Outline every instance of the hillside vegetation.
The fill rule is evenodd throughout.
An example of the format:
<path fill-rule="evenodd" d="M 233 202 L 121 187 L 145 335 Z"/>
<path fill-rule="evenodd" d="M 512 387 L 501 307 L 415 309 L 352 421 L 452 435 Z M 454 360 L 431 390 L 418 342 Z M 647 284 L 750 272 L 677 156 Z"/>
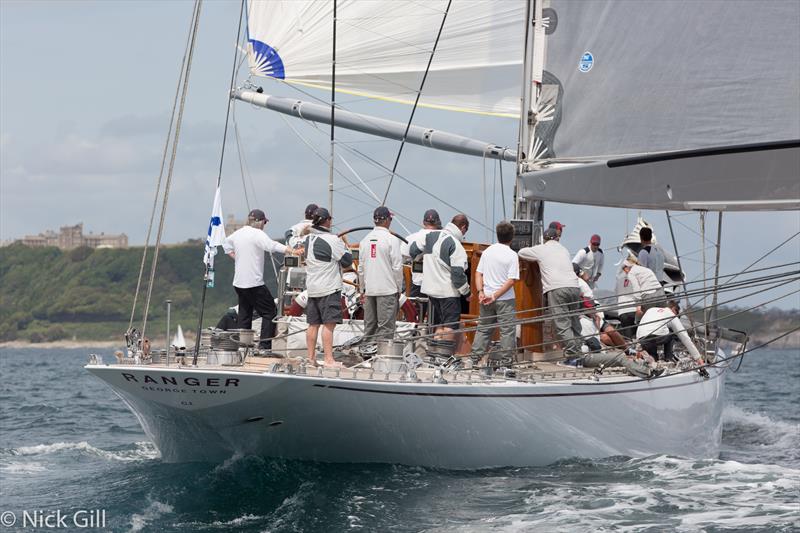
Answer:
<path fill-rule="evenodd" d="M 81 341 L 120 340 L 127 329 L 141 260 L 142 248 L 116 249 L 100 249 L 80 248 L 65 252 L 55 248 L 29 248 L 19 244 L 0 249 L 0 342 L 11 341 L 45 342 L 66 339 Z M 154 339 L 163 338 L 166 318 L 165 300 L 172 299 L 171 326 L 181 325 L 190 335 L 197 327 L 203 283 L 203 243 L 199 242 L 161 248 L 148 320 L 147 335 Z M 797 326 L 800 316 L 799 310 L 768 309 L 760 312 L 745 312 L 721 321 L 724 326 L 748 332 L 754 342 L 763 342 Z M 216 287 L 207 291 L 204 319 L 204 327 L 215 325 L 227 308 L 236 304 L 237 298 L 232 287 L 233 261 L 220 253 L 216 261 Z M 140 329 L 146 294 L 146 276 L 141 290 L 134 325 Z M 800 332 L 783 339 L 777 346 L 788 347 L 800 346 Z M 276 288 L 275 277 L 267 262 L 265 278 L 274 295 Z M 733 313 L 734 309 L 722 309 L 719 314 L 720 318 Z M 148 250 L 147 274 L 152 250 Z"/>
<path fill-rule="evenodd" d="M 143 248 L 115 249 L 80 248 L 64 252 L 55 248 L 29 248 L 19 244 L 0 249 L 0 341 L 16 340 L 42 342 L 64 339 L 85 340 L 120 340 L 128 326 Z M 189 244 L 161 248 L 148 318 L 147 335 L 154 338 L 163 336 L 166 328 L 166 299 L 172 300 L 171 326 L 173 330 L 178 323 L 191 332 L 197 327 L 203 284 L 203 243 Z M 236 304 L 236 296 L 232 287 L 233 261 L 221 253 L 216 258 L 216 287 L 207 291 L 204 326 L 215 325 L 227 308 Z M 139 297 L 134 325 L 140 328 L 146 295 L 146 281 L 153 249 L 149 249 L 144 283 Z M 271 269 L 267 265 L 267 285 L 275 292 L 275 281 Z"/>

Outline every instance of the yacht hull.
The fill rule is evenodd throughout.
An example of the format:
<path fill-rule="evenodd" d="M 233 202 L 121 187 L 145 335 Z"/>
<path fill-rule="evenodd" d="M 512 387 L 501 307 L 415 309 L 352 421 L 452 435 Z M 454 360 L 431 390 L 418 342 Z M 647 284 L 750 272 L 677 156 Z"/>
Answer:
<path fill-rule="evenodd" d="M 250 373 L 220 369 L 162 368 L 116 365 L 87 365 L 87 369 L 108 384 L 132 410 L 167 462 L 220 461 L 236 454 L 341 463 L 392 463 L 456 469 L 546 465 L 566 457 L 596 458 L 620 455 L 638 457 L 661 453 L 697 458 L 717 458 L 721 439 L 725 370 L 709 367 L 710 380 L 693 372 L 666 376 L 646 382 L 624 377 L 610 382 L 590 380 L 534 383 L 507 382 L 446 384 L 390 382 L 271 373 Z"/>

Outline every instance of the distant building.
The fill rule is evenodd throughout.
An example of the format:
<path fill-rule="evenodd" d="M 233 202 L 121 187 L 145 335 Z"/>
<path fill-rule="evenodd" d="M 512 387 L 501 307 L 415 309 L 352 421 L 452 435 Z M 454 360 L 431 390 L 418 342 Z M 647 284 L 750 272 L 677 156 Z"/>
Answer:
<path fill-rule="evenodd" d="M 236 221 L 233 215 L 228 215 L 225 220 L 224 225 L 226 235 L 230 235 L 237 230 L 247 225 L 246 219 L 242 221 Z"/>
<path fill-rule="evenodd" d="M 28 235 L 16 241 L 26 246 L 33 247 L 57 247 L 63 250 L 68 250 L 84 246 L 92 248 L 128 248 L 128 237 L 125 233 L 117 235 L 101 233 L 96 235 L 90 232 L 87 236 L 83 234 L 83 222 L 72 226 L 62 226 L 58 233 L 51 230 L 35 235 Z"/>

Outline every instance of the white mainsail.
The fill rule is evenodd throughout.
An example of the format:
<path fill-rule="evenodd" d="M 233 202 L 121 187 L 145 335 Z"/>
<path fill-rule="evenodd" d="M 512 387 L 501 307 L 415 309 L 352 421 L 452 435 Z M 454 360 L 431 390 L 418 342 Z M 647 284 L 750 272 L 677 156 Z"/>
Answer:
<path fill-rule="evenodd" d="M 764 1 L 697 2 L 680 0 L 625 2 L 574 2 L 553 0 L 549 5 L 558 23 L 548 31 L 541 103 L 555 106 L 553 120 L 536 124 L 536 135 L 545 149 L 523 177 L 526 196 L 540 200 L 646 209 L 753 210 L 797 209 L 800 205 L 800 81 L 800 2 Z"/>
<path fill-rule="evenodd" d="M 525 3 L 520 1 L 471 0 L 452 2 L 419 106 L 508 117 L 519 117 L 519 68 L 523 53 L 523 19 Z M 336 91 L 386 101 L 413 104 L 447 5 L 447 0 L 394 0 L 390 1 L 350 0 L 338 2 L 337 10 L 336 71 Z M 249 0 L 248 5 L 248 52 L 251 73 L 330 91 L 333 2 L 329 0 Z"/>

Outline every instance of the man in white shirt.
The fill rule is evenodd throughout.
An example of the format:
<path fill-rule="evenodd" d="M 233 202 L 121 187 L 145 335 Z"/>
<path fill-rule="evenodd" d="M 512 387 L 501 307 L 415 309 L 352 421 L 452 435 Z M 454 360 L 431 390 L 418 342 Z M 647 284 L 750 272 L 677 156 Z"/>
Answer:
<path fill-rule="evenodd" d="M 259 349 L 270 350 L 275 328 L 273 320 L 278 312 L 272 295 L 264 283 L 263 277 L 265 258 L 264 252 L 299 255 L 303 249 L 295 251 L 269 238 L 263 230 L 268 220 L 261 209 L 253 209 L 248 216 L 248 224 L 227 237 L 223 243 L 223 249 L 235 262 L 233 285 L 238 297 L 238 329 L 251 329 L 254 308 L 262 318 L 259 342 Z"/>
<path fill-rule="evenodd" d="M 682 323 L 678 317 L 680 313 L 680 307 L 676 301 L 670 300 L 667 307 L 653 307 L 647 310 L 641 319 L 636 334 L 637 340 L 643 349 L 655 359 L 658 359 L 658 347 L 663 345 L 663 360 L 670 362 L 676 360 L 673 351 L 673 343 L 676 337 L 680 340 L 692 358 L 701 365 L 703 360 L 697 348 L 691 340 Z"/>
<path fill-rule="evenodd" d="M 393 216 L 387 207 L 381 205 L 373 212 L 374 229 L 360 242 L 358 271 L 361 291 L 364 296 L 364 305 L 365 343 L 370 346 L 378 339 L 392 339 L 395 331 L 399 294 L 403 292 L 404 284 L 400 240 L 388 230 Z"/>
<path fill-rule="evenodd" d="M 496 227 L 497 243 L 490 246 L 482 253 L 476 271 L 476 287 L 480 304 L 478 328 L 473 342 L 471 356 L 474 366 L 485 354 L 496 325 L 500 331 L 501 352 L 492 359 L 513 359 L 516 348 L 515 299 L 514 284 L 520 277 L 518 256 L 509 246 L 514 236 L 514 226 L 503 220 Z"/>
<path fill-rule="evenodd" d="M 619 331 L 625 338 L 630 339 L 635 338 L 637 303 L 637 297 L 640 293 L 639 285 L 635 277 L 631 276 L 624 268 L 620 268 L 616 278 L 616 284 L 617 310 L 620 327 Z"/>
<path fill-rule="evenodd" d="M 596 234 L 591 236 L 589 246 L 583 248 L 576 253 L 571 262 L 576 265 L 584 272 L 588 273 L 588 283 L 591 288 L 595 288 L 597 280 L 601 277 L 604 261 L 604 254 L 600 247 L 601 239 L 599 235 Z"/>
<path fill-rule="evenodd" d="M 304 216 L 306 217 L 286 231 L 284 243 L 291 248 L 294 248 L 302 242 L 308 230 L 312 225 L 312 219 L 314 213 L 318 207 L 317 204 L 312 203 L 305 207 Z"/>
<path fill-rule="evenodd" d="M 666 307 L 666 296 L 661 284 L 653 271 L 638 264 L 637 260 L 631 256 L 623 262 L 622 269 L 627 273 L 628 277 L 635 280 L 639 290 L 633 294 L 637 307 L 636 314 L 641 315 L 652 307 Z"/>
<path fill-rule="evenodd" d="M 429 209 L 424 213 L 422 229 L 409 235 L 406 243 L 401 243 L 401 250 L 403 257 L 410 260 L 410 249 L 411 243 L 421 239 L 425 239 L 432 232 L 440 231 L 442 228 L 440 217 L 437 211 L 433 209 Z M 412 274 L 411 287 L 408 296 L 417 297 L 425 296 L 422 292 L 421 288 L 424 272 L 415 272 L 412 266 Z"/>
<path fill-rule="evenodd" d="M 568 250 L 558 242 L 558 230 L 550 226 L 544 233 L 544 244 L 521 249 L 518 254 L 520 258 L 539 263 L 543 292 L 549 311 L 552 315 L 556 333 L 562 344 L 565 357 L 570 358 L 581 356 L 581 330 L 580 319 L 581 299 L 577 275 L 575 275 Z"/>
<path fill-rule="evenodd" d="M 664 254 L 660 247 L 652 242 L 652 229 L 648 227 L 642 227 L 639 232 L 641 244 L 640 250 L 638 254 L 638 261 L 640 265 L 651 270 L 662 285 L 666 283 L 668 279 L 664 270 Z"/>
<path fill-rule="evenodd" d="M 337 364 L 333 356 L 333 334 L 336 324 L 342 324 L 342 269 L 350 266 L 353 261 L 353 256 L 341 238 L 330 232 L 332 217 L 326 208 L 319 207 L 314 211 L 310 232 L 305 239 L 304 244 L 306 263 L 306 287 L 308 294 L 306 309 L 306 315 L 308 326 L 306 338 L 309 362 L 316 366 L 316 344 L 320 327 L 323 326 L 322 339 L 325 364 L 331 366 Z"/>

